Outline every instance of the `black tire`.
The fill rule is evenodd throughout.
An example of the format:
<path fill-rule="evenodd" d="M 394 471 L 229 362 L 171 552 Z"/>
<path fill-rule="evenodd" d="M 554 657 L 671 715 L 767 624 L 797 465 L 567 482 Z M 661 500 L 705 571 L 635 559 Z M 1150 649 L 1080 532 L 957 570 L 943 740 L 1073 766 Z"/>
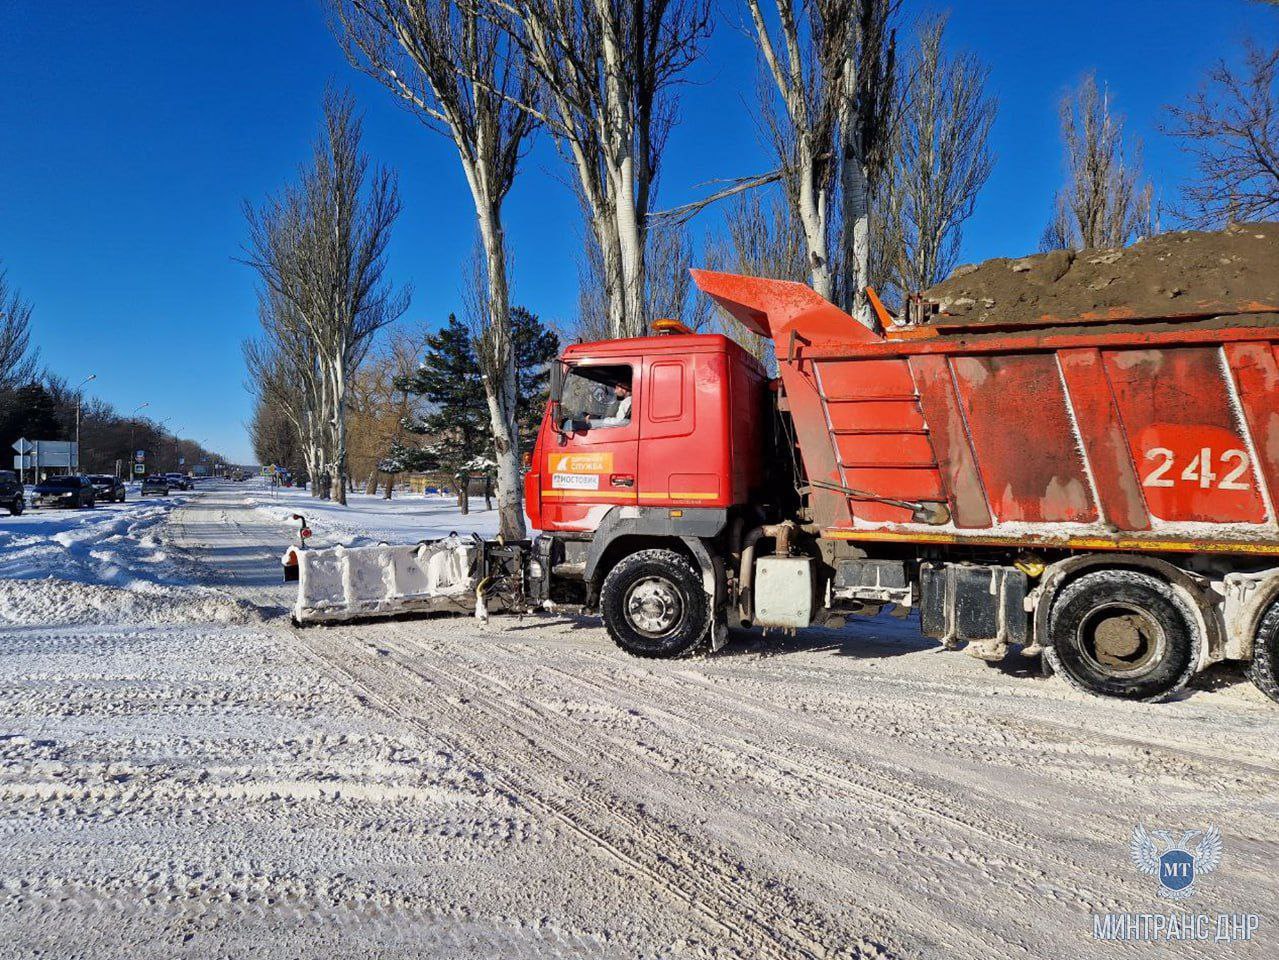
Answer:
<path fill-rule="evenodd" d="M 16 500 L 10 503 L 8 509 L 11 516 L 19 516 L 23 513 L 24 503 L 20 500 Z"/>
<path fill-rule="evenodd" d="M 698 647 L 709 634 L 712 618 L 711 606 L 703 589 L 701 575 L 686 558 L 670 550 L 649 549 L 624 557 L 609 573 L 601 586 L 600 608 L 607 630 L 618 646 L 635 657 L 672 658 L 688 654 Z"/>
<path fill-rule="evenodd" d="M 1049 644 L 1044 652 L 1054 670 L 1075 687 L 1091 694 L 1136 701 L 1160 700 L 1184 686 L 1197 670 L 1202 642 L 1200 628 L 1188 603 L 1167 583 L 1149 574 L 1131 570 L 1113 569 L 1088 573 L 1067 584 L 1054 601 L 1049 620 Z"/>
<path fill-rule="evenodd" d="M 1270 607 L 1258 626 L 1254 639 L 1253 657 L 1249 669 L 1249 676 L 1253 683 L 1272 700 L 1279 702 L 1279 639 L 1279 601 Z"/>

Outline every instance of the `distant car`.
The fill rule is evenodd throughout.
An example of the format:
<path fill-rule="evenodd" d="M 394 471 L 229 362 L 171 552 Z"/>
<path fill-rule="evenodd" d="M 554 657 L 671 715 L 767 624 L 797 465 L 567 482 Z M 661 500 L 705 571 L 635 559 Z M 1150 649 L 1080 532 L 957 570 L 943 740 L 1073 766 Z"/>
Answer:
<path fill-rule="evenodd" d="M 89 479 L 94 488 L 96 500 L 104 502 L 124 502 L 126 498 L 126 490 L 123 481 L 111 475 L 91 475 Z"/>
<path fill-rule="evenodd" d="M 145 497 L 150 495 L 161 496 L 167 496 L 170 492 L 169 480 L 166 476 L 160 475 L 152 475 L 144 478 L 141 485 L 141 496 Z"/>
<path fill-rule="evenodd" d="M 171 489 L 188 490 L 192 489 L 193 485 L 188 477 L 180 473 L 174 472 L 166 474 Z"/>
<path fill-rule="evenodd" d="M 33 490 L 33 506 L 48 507 L 93 508 L 96 502 L 96 495 L 94 487 L 88 477 L 81 475 L 67 475 L 48 478 L 35 486 Z"/>
<path fill-rule="evenodd" d="M 14 471 L 0 470 L 0 506 L 6 507 L 11 515 L 21 515 L 25 504 L 24 488 L 17 475 Z"/>

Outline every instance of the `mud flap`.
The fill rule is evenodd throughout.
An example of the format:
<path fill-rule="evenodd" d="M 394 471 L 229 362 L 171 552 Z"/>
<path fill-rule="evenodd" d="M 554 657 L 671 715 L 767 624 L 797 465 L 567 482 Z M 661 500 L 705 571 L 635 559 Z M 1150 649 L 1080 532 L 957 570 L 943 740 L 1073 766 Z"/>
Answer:
<path fill-rule="evenodd" d="M 1027 585 L 1027 576 L 1017 568 L 971 564 L 929 564 L 921 566 L 921 628 L 924 635 L 939 639 L 949 649 L 957 649 L 966 644 L 966 653 L 993 663 L 1004 658 L 1009 643 L 1025 644 L 1028 640 L 1028 618 L 1024 608 Z"/>

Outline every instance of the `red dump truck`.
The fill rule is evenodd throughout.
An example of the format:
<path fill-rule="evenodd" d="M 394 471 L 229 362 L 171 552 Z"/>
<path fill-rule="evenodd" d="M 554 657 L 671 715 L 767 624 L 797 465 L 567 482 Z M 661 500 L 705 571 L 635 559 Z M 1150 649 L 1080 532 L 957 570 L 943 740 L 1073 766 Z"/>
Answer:
<path fill-rule="evenodd" d="M 1252 660 L 1254 681 L 1273 698 L 1279 648 L 1279 359 L 1279 305 L 1217 304 L 1173 319 L 1102 316 L 950 329 L 944 322 L 874 332 L 803 285 L 696 271 L 697 285 L 749 329 L 774 343 L 780 378 L 771 380 L 760 361 L 725 336 L 689 334 L 669 323 L 653 337 L 572 346 L 563 354 L 526 479 L 525 508 L 542 535 L 533 544 L 524 587 L 533 601 L 579 603 L 598 610 L 622 649 L 641 656 L 676 656 L 725 641 L 730 625 L 797 629 L 894 605 L 919 608 L 923 633 L 987 659 L 1001 659 L 1012 643 L 1028 654 L 1043 652 L 1055 671 L 1092 693 L 1137 699 L 1165 697 L 1215 660 Z M 626 419 L 616 417 L 617 397 L 630 401 Z"/>
<path fill-rule="evenodd" d="M 899 327 L 880 311 L 887 334 L 875 332 L 800 284 L 694 271 L 698 286 L 750 330 L 773 343 L 779 377 L 727 336 L 690 334 L 671 321 L 658 321 L 653 337 L 571 345 L 553 368 L 550 399 L 526 473 L 525 508 L 540 536 L 533 542 L 382 548 L 397 555 L 302 556 L 303 589 L 295 616 L 304 621 L 454 606 L 550 607 L 567 603 L 598 611 L 617 645 L 640 657 L 672 657 L 726 643 L 730 626 L 796 629 L 895 607 L 918 609 L 924 634 L 988 660 L 1037 652 L 1069 682 L 1096 694 L 1133 699 L 1163 698 L 1216 660 L 1250 661 L 1257 686 L 1278 700 L 1279 638 L 1279 304 L 1243 302 L 1181 306 L 1179 316 L 1129 316 L 1130 310 L 953 328 L 944 321 Z"/>

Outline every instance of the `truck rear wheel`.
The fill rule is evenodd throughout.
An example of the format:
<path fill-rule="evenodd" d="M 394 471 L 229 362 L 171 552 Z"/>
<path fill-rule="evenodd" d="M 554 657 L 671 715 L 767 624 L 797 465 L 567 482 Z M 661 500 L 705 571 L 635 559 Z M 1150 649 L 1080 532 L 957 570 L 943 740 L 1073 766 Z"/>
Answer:
<path fill-rule="evenodd" d="M 689 653 L 704 641 L 708 634 L 712 616 L 699 573 L 686 558 L 670 550 L 650 549 L 627 556 L 611 569 L 601 588 L 600 608 L 607 630 L 619 647 L 636 657 L 671 658 Z"/>
<path fill-rule="evenodd" d="M 1147 574 L 1130 570 L 1106 570 L 1086 574 L 1066 585 L 1054 602 L 1049 620 L 1050 643 L 1045 652 L 1054 671 L 1063 675 L 1073 686 L 1096 695 L 1133 700 L 1158 700 L 1187 684 L 1196 669 L 1201 641 L 1199 627 L 1187 603 L 1167 583 Z"/>
<path fill-rule="evenodd" d="M 1249 670 L 1249 675 L 1254 684 L 1272 700 L 1279 702 L 1279 603 L 1272 605 L 1260 622 L 1254 640 L 1253 658 Z"/>

